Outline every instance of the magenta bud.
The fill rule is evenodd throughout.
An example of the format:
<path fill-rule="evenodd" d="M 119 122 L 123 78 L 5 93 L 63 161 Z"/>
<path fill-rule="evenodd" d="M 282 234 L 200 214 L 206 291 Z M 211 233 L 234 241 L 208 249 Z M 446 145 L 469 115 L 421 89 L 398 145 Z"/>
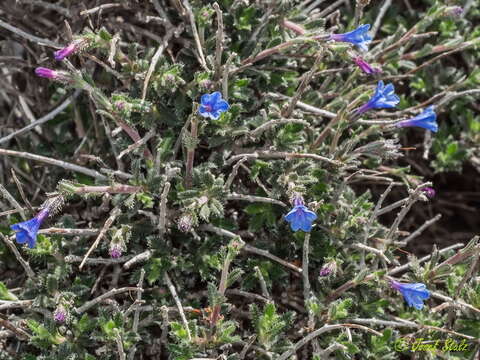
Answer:
<path fill-rule="evenodd" d="M 337 269 L 337 265 L 335 261 L 333 260 L 325 264 L 321 269 L 319 274 L 321 277 L 325 277 L 331 275 L 331 274 L 335 274 Z"/>
<path fill-rule="evenodd" d="M 425 195 L 429 198 L 431 198 L 435 197 L 436 192 L 433 188 L 429 187 L 424 187 L 420 190 L 423 191 Z"/>
<path fill-rule="evenodd" d="M 54 53 L 54 56 L 57 61 L 60 61 L 69 56 L 77 50 L 77 43 L 73 42 L 72 43 L 65 47 L 59 50 Z"/>
<path fill-rule="evenodd" d="M 58 323 L 63 323 L 66 321 L 67 317 L 67 313 L 66 309 L 62 306 L 58 306 L 53 315 L 54 321 Z"/>
<path fill-rule="evenodd" d="M 118 110 L 123 110 L 125 107 L 125 102 L 120 100 L 119 100 L 115 102 L 115 105 Z"/>
<path fill-rule="evenodd" d="M 55 79 L 58 78 L 58 74 L 57 71 L 50 69 L 42 67 L 39 67 L 35 69 L 35 73 L 37 76 L 51 79 Z"/>
<path fill-rule="evenodd" d="M 353 60 L 355 63 L 364 73 L 369 74 L 374 74 L 382 72 L 382 70 L 378 68 L 374 68 L 361 57 L 359 56 L 354 58 L 353 59 Z"/>
<path fill-rule="evenodd" d="M 122 248 L 119 244 L 113 244 L 110 246 L 109 253 L 110 257 L 114 259 L 117 259 L 121 257 L 123 249 Z"/>
<path fill-rule="evenodd" d="M 174 82 L 175 80 L 175 76 L 172 74 L 165 74 L 164 79 L 167 82 Z"/>
<path fill-rule="evenodd" d="M 200 88 L 205 89 L 209 89 L 211 87 L 212 83 L 212 81 L 208 79 L 204 79 L 199 82 L 199 84 Z"/>
<path fill-rule="evenodd" d="M 463 13 L 463 8 L 459 6 L 452 6 L 454 7 L 449 7 L 447 12 L 449 16 L 457 17 L 461 16 Z"/>
<path fill-rule="evenodd" d="M 178 228 L 179 230 L 183 232 L 189 232 L 192 228 L 193 224 L 193 220 L 192 216 L 188 214 L 183 214 L 178 220 L 178 224 L 177 222 Z"/>

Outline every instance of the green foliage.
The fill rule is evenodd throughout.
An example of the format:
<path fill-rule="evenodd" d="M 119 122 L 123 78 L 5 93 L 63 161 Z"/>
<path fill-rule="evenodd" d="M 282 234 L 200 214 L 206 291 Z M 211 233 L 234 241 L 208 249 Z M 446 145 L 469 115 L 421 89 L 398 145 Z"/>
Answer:
<path fill-rule="evenodd" d="M 0 282 L 0 300 L 5 300 L 14 301 L 18 300 L 18 296 L 17 298 L 13 293 L 11 293 L 3 282 Z"/>
<path fill-rule="evenodd" d="M 279 342 L 283 341 L 282 336 L 285 330 L 287 330 L 293 320 L 293 313 L 278 314 L 274 303 L 269 303 L 264 306 L 262 311 L 257 305 L 253 304 L 250 306 L 250 310 L 258 336 L 259 343 L 268 351 L 272 350 Z"/>

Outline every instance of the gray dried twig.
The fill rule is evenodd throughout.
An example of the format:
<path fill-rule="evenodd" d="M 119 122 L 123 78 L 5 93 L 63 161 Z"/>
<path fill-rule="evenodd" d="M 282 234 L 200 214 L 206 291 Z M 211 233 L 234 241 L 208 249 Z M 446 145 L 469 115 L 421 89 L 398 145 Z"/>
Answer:
<path fill-rule="evenodd" d="M 0 232 L 0 237 L 11 251 L 24 269 L 28 277 L 32 279 L 35 277 L 35 274 L 31 268 L 28 262 L 24 260 L 17 248 L 8 238 L 1 233 Z"/>

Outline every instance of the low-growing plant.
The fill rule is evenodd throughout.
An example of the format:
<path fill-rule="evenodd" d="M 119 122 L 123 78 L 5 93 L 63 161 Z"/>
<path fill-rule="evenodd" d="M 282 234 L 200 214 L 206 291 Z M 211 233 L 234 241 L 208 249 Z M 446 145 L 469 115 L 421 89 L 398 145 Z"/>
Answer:
<path fill-rule="evenodd" d="M 480 353 L 480 243 L 477 235 L 468 242 L 433 248 L 430 254 L 420 257 L 402 250 L 442 217 L 439 213 L 409 232 L 401 230 L 411 209 L 435 198 L 435 186 L 401 162 L 413 152 L 420 152 L 435 172 L 460 171 L 466 160 L 478 168 L 480 120 L 474 98 L 479 96 L 478 54 L 480 5 L 469 0 L 462 10 L 454 1 L 425 1 L 409 5 L 417 13 L 394 15 L 403 6 L 388 0 L 376 5 L 368 0 L 346 1 L 167 1 L 103 3 L 88 1 L 81 11 L 67 1 L 28 4 L 65 15 L 77 28 L 65 47 L 1 21 L 1 26 L 46 53 L 35 59 L 35 84 L 53 109 L 48 114 L 0 138 L 3 170 L 12 174 L 1 188 L 3 213 L 0 240 L 0 359 L 205 359 L 397 359 L 417 353 L 419 358 L 477 358 Z M 80 29 L 72 13 L 87 21 Z M 391 222 L 379 221 L 383 214 L 394 214 Z M 22 108 L 32 107 L 19 95 Z M 151 24 L 154 32 L 137 24 Z M 49 27 L 52 19 L 37 23 Z M 447 61 L 464 62 L 461 68 Z M 393 192 L 404 198 L 392 201 Z"/>

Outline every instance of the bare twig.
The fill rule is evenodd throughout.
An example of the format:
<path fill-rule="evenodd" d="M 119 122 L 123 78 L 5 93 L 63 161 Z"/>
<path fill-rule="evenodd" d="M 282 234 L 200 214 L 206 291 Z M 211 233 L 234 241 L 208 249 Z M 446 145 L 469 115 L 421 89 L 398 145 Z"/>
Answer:
<path fill-rule="evenodd" d="M 160 211 L 158 225 L 159 233 L 162 238 L 166 230 L 166 219 L 167 211 L 166 207 L 168 194 L 170 190 L 170 186 L 171 186 L 170 182 L 166 182 L 164 186 L 163 191 L 161 195 L 160 207 Z"/>
<path fill-rule="evenodd" d="M 354 21 L 354 27 L 357 28 L 363 15 L 363 10 L 366 4 L 362 1 L 356 1 L 355 4 L 356 4 L 355 8 Z"/>
<path fill-rule="evenodd" d="M 254 270 L 255 272 L 260 284 L 263 296 L 267 298 L 268 299 L 270 299 L 270 294 L 269 294 L 265 279 L 259 267 L 255 265 Z"/>
<path fill-rule="evenodd" d="M 122 338 L 118 329 L 115 329 L 116 335 L 115 334 L 115 339 L 117 346 L 119 360 L 126 360 L 126 356 L 124 351 Z"/>
<path fill-rule="evenodd" d="M 116 295 L 131 291 L 143 291 L 143 289 L 140 289 L 136 287 L 125 287 L 117 289 L 112 289 L 105 293 L 99 296 L 92 300 L 87 302 L 80 307 L 75 310 L 77 314 L 81 314 L 102 301 Z"/>
<path fill-rule="evenodd" d="M 0 314 L 0 327 L 3 327 L 10 330 L 22 339 L 30 339 L 32 336 L 21 328 L 17 326 L 16 326 L 5 317 L 4 319 L 4 316 Z"/>
<path fill-rule="evenodd" d="M 306 31 L 303 27 L 290 21 L 284 18 L 281 24 L 281 25 L 293 31 L 297 34 L 300 35 L 304 35 Z"/>
<path fill-rule="evenodd" d="M 296 107 L 315 114 L 318 115 L 328 118 L 334 118 L 338 115 L 336 114 L 326 110 L 320 109 L 311 105 L 298 101 L 296 103 Z M 282 94 L 274 93 L 267 93 L 266 95 L 272 99 L 281 100 L 291 101 L 293 99 L 292 98 Z"/>
<path fill-rule="evenodd" d="M 139 263 L 140 262 L 146 261 L 151 257 L 152 253 L 150 250 L 147 250 L 143 252 L 137 255 L 136 255 L 124 264 L 123 267 L 124 270 L 127 270 L 135 264 Z"/>
<path fill-rule="evenodd" d="M 4 28 L 14 33 L 19 36 L 43 46 L 47 46 L 58 49 L 62 48 L 62 45 L 59 44 L 51 41 L 47 39 L 43 39 L 30 34 L 7 23 L 1 20 L 0 21 L 0 27 Z"/>
<path fill-rule="evenodd" d="M 401 240 L 401 243 L 406 245 L 407 244 L 412 240 L 418 236 L 428 227 L 436 222 L 441 219 L 442 215 L 443 214 L 438 214 L 433 218 L 429 220 L 428 220 L 407 237 L 405 239 Z"/>
<path fill-rule="evenodd" d="M 174 300 L 179 311 L 180 316 L 184 324 L 185 330 L 187 333 L 188 340 L 191 341 L 192 339 L 191 334 L 188 323 L 182 305 L 175 288 L 167 272 L 165 270 L 164 275 L 164 280 Z"/>
<path fill-rule="evenodd" d="M 303 247 L 302 268 L 303 290 L 304 306 L 308 313 L 308 330 L 310 331 L 315 328 L 315 315 L 309 305 L 310 296 L 311 288 L 309 276 L 309 264 L 310 242 L 310 232 L 307 232 L 305 235 Z M 318 353 L 320 349 L 317 339 L 312 339 L 313 353 Z"/>
<path fill-rule="evenodd" d="M 450 302 L 456 305 L 461 308 L 466 309 L 472 310 L 478 314 L 480 314 L 480 310 L 473 306 L 461 300 L 457 299 L 456 300 L 452 298 L 434 291 L 431 292 L 432 297 L 448 302 Z"/>
<path fill-rule="evenodd" d="M 150 63 L 150 65 L 146 74 L 142 91 L 142 96 L 141 98 L 143 102 L 146 97 L 148 89 L 148 84 L 153 73 L 156 65 L 167 46 L 172 36 L 176 33 L 183 28 L 179 27 L 178 28 L 170 27 L 167 31 L 160 45 L 157 49 Z"/>
<path fill-rule="evenodd" d="M 22 199 L 24 203 L 25 203 L 32 214 L 34 213 L 34 209 L 25 195 L 25 193 L 23 189 L 23 187 L 20 181 L 16 175 L 15 171 L 12 167 L 11 172 L 12 178 L 14 181 L 16 185 Z"/>
<path fill-rule="evenodd" d="M 220 77 L 221 71 L 222 62 L 223 44 L 224 33 L 223 26 L 223 15 L 219 5 L 216 1 L 213 5 L 216 12 L 217 17 L 217 21 L 218 27 L 217 25 L 216 41 L 215 64 L 215 70 L 214 77 L 215 81 L 218 81 Z"/>
<path fill-rule="evenodd" d="M 255 341 L 257 337 L 256 333 L 255 335 L 252 335 L 248 342 L 246 342 L 242 350 L 239 355 L 239 359 L 242 360 L 244 359 L 249 349 L 253 344 Z"/>
<path fill-rule="evenodd" d="M 272 204 L 279 205 L 283 207 L 287 207 L 287 205 L 281 201 L 279 200 L 269 198 L 265 197 L 256 196 L 239 194 L 235 193 L 232 193 L 225 196 L 225 200 L 241 200 L 251 202 L 259 202 Z"/>
<path fill-rule="evenodd" d="M 389 230 L 386 236 L 387 239 L 394 239 L 400 223 L 409 211 L 413 205 L 419 198 L 420 192 L 421 194 L 423 188 L 427 186 L 431 186 L 431 183 L 427 182 L 417 186 L 415 190 L 411 192 L 408 200 L 401 210 L 399 212 L 397 216 Z"/>
<path fill-rule="evenodd" d="M 120 264 L 125 263 L 132 259 L 132 256 L 128 255 L 130 256 L 125 256 L 117 258 L 88 258 L 85 262 L 85 264 L 90 265 L 107 265 Z M 73 255 L 67 255 L 64 259 L 66 263 L 79 263 L 83 261 L 83 258 L 79 256 Z"/>
<path fill-rule="evenodd" d="M 120 7 L 124 5 L 120 3 L 106 3 L 108 4 L 103 4 L 99 6 L 86 10 L 81 11 L 80 14 L 81 15 L 83 16 L 92 14 L 99 11 L 103 11 L 105 9 L 116 7 Z"/>
<path fill-rule="evenodd" d="M 370 247 L 361 243 L 357 243 L 352 245 L 354 247 L 363 250 L 373 253 L 382 259 L 388 264 L 392 263 L 391 262 L 390 259 L 388 259 L 382 251 L 378 249 Z"/>
<path fill-rule="evenodd" d="M 465 247 L 452 256 L 447 259 L 443 262 L 432 269 L 429 276 L 432 278 L 434 277 L 440 268 L 447 266 L 451 266 L 463 261 L 475 254 L 479 251 L 480 247 L 478 243 L 479 236 L 475 236 Z"/>
<path fill-rule="evenodd" d="M 310 238 L 310 232 L 307 232 L 305 235 L 303 247 L 302 271 L 303 287 L 304 305 L 307 309 L 308 302 L 310 298 L 310 292 L 311 288 L 309 278 L 309 270 L 308 272 L 309 264 L 309 258 L 310 244 L 309 246 Z M 309 316 L 309 326 L 314 324 L 310 324 L 310 313 Z"/>
<path fill-rule="evenodd" d="M 381 24 L 381 22 L 385 14 L 392 3 L 392 0 L 385 0 L 380 9 L 378 13 L 372 28 L 371 33 L 372 38 L 375 38 L 375 36 Z"/>
<path fill-rule="evenodd" d="M 224 261 L 222 268 L 220 281 L 218 290 L 218 294 L 223 297 L 225 293 L 227 286 L 227 281 L 232 258 L 227 254 Z M 220 316 L 221 304 L 216 304 L 213 308 L 210 318 L 210 323 L 212 327 L 215 327 Z"/>
<path fill-rule="evenodd" d="M 296 351 L 315 338 L 326 332 L 339 329 L 350 328 L 354 328 L 369 332 L 377 336 L 381 336 L 382 334 L 374 330 L 369 328 L 362 325 L 352 324 L 342 324 L 324 325 L 323 327 L 312 332 L 300 340 L 290 349 L 286 351 L 279 356 L 277 360 L 286 360 L 296 352 Z"/>
<path fill-rule="evenodd" d="M 271 254 L 267 250 L 259 249 L 249 244 L 245 244 L 242 249 L 243 251 L 262 256 L 270 259 L 292 270 L 297 273 L 302 274 L 302 269 L 276 256 Z M 200 229 L 208 231 L 215 233 L 219 235 L 226 236 L 230 238 L 235 238 L 239 236 L 227 230 L 219 228 L 209 224 L 200 225 Z"/>
<path fill-rule="evenodd" d="M 42 162 L 56 166 L 58 166 L 68 170 L 81 173 L 90 176 L 99 180 L 107 180 L 107 177 L 94 170 L 89 169 L 84 167 L 59 160 L 26 152 L 21 152 L 10 150 L 0 148 L 0 155 L 14 156 L 17 157 L 33 160 Z"/>
<path fill-rule="evenodd" d="M 139 320 L 140 312 L 141 310 L 139 305 L 135 310 L 134 315 L 132 330 L 135 334 L 136 333 L 138 332 Z M 145 269 L 142 269 L 140 275 L 139 281 L 136 288 L 143 289 L 143 285 L 145 273 Z M 136 346 L 132 346 L 128 356 L 129 360 L 133 360 L 136 352 Z M 140 290 L 141 291 L 137 291 L 137 295 L 136 302 L 140 304 L 142 299 L 142 291 Z"/>
<path fill-rule="evenodd" d="M 188 16 L 197 48 L 198 55 L 200 64 L 204 69 L 208 71 L 209 70 L 207 66 L 199 36 L 196 24 L 194 15 L 192 9 L 188 0 L 183 0 L 183 5 L 186 11 Z"/>
<path fill-rule="evenodd" d="M 319 64 L 323 57 L 323 48 L 316 57 L 314 63 L 312 67 L 302 78 L 301 82 L 298 87 L 297 90 L 292 98 L 288 107 L 282 115 L 286 118 L 290 117 L 297 103 L 307 88 L 315 73 Z"/>
<path fill-rule="evenodd" d="M 296 159 L 311 159 L 319 161 L 326 162 L 333 165 L 338 166 L 342 165 L 341 163 L 335 160 L 324 157 L 316 154 L 300 153 L 274 152 L 275 151 L 256 151 L 252 153 L 239 154 L 231 157 L 227 162 L 227 164 L 231 164 L 242 158 L 255 159 L 261 158 L 270 159 L 283 159 L 287 160 Z"/>
<path fill-rule="evenodd" d="M 386 206 L 380 209 L 376 212 L 377 217 L 393 210 L 405 204 L 409 201 L 409 198 L 408 197 Z"/>
<path fill-rule="evenodd" d="M 393 184 L 389 184 L 389 185 L 385 191 L 380 197 L 367 223 L 364 228 L 364 233 L 363 244 L 366 245 L 369 237 L 370 236 L 369 232 L 374 220 L 378 215 L 378 213 L 386 197 L 387 197 L 391 190 L 393 186 Z M 362 266 L 365 266 L 365 253 L 366 252 L 362 251 L 361 256 L 361 261 L 360 261 Z"/>
<path fill-rule="evenodd" d="M 79 269 L 82 269 L 85 263 L 89 256 L 95 249 L 96 248 L 107 231 L 121 212 L 120 208 L 119 207 L 115 207 L 111 212 L 110 216 L 109 217 L 106 221 L 95 241 L 87 252 L 82 262 L 79 267 Z"/>
<path fill-rule="evenodd" d="M 17 248 L 8 238 L 1 233 L 0 232 L 0 237 L 12 252 L 15 256 L 21 265 L 24 269 L 28 277 L 32 279 L 35 277 L 35 274 L 31 268 L 27 261 L 24 260 Z"/>
<path fill-rule="evenodd" d="M 228 190 L 229 190 L 238 172 L 239 167 L 248 159 L 246 158 L 242 158 L 233 166 L 232 171 L 227 180 L 225 184 L 225 189 Z"/>
<path fill-rule="evenodd" d="M 145 145 L 148 141 L 149 140 L 156 135 L 156 129 L 154 128 L 148 132 L 143 138 L 130 145 L 117 156 L 117 159 L 121 159 L 124 155 L 138 148 L 143 145 Z"/>
<path fill-rule="evenodd" d="M 23 220 L 27 220 L 24 210 L 21 206 L 2 184 L 0 184 L 0 195 L 3 195 L 8 201 L 17 211 L 21 216 Z"/>
<path fill-rule="evenodd" d="M 111 186 L 84 186 L 76 187 L 73 191 L 73 193 L 78 194 L 100 193 L 121 194 L 130 194 L 139 193 L 145 191 L 142 186 L 136 186 L 120 184 L 116 184 Z"/>
<path fill-rule="evenodd" d="M 0 311 L 13 309 L 18 308 L 26 308 L 31 306 L 33 302 L 33 300 L 18 300 L 14 301 L 0 300 Z"/>
<path fill-rule="evenodd" d="M 24 127 L 0 139 L 0 145 L 7 142 L 11 139 L 17 136 L 21 135 L 37 126 L 42 124 L 54 118 L 71 104 L 78 96 L 81 92 L 81 90 L 76 90 L 73 95 L 69 97 L 61 104 L 49 113 Z"/>
<path fill-rule="evenodd" d="M 46 9 L 53 10 L 59 13 L 64 16 L 69 18 L 71 17 L 71 13 L 69 9 L 55 4 L 40 0 L 20 0 L 21 4 L 29 4 L 42 7 Z"/>
<path fill-rule="evenodd" d="M 198 119 L 196 115 L 192 115 L 190 120 L 191 128 L 190 135 L 192 144 L 188 145 L 190 146 L 187 150 L 187 159 L 185 177 L 185 186 L 188 190 L 192 185 L 192 175 L 195 155 L 195 151 L 198 133 Z"/>
<path fill-rule="evenodd" d="M 51 228 L 42 229 L 37 232 L 40 234 L 46 234 L 53 235 L 57 234 L 65 236 L 92 236 L 98 234 L 100 230 L 95 228 L 89 229 L 63 228 L 49 227 Z"/>

